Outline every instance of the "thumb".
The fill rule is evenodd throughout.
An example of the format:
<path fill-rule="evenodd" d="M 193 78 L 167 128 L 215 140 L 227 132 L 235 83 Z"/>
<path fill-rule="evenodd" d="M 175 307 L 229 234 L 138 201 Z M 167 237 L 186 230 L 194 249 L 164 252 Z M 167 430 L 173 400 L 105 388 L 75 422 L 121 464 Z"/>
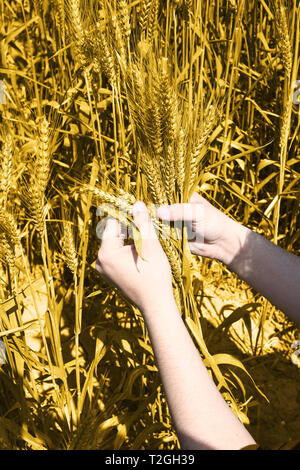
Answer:
<path fill-rule="evenodd" d="M 139 201 L 133 205 L 133 217 L 134 221 L 140 232 L 142 240 L 143 248 L 143 253 L 149 250 L 158 240 L 156 232 L 148 212 L 146 205 L 143 202 Z"/>

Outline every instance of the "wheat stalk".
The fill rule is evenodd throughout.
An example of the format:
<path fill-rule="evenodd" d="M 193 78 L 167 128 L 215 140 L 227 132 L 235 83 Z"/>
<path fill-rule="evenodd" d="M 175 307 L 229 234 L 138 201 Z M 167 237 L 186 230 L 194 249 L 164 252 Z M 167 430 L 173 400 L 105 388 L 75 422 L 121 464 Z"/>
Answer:
<path fill-rule="evenodd" d="M 284 110 L 282 118 L 282 123 L 280 133 L 280 138 L 279 145 L 281 152 L 287 143 L 290 133 L 290 129 L 291 121 L 290 119 L 292 107 L 292 102 L 288 101 Z"/>

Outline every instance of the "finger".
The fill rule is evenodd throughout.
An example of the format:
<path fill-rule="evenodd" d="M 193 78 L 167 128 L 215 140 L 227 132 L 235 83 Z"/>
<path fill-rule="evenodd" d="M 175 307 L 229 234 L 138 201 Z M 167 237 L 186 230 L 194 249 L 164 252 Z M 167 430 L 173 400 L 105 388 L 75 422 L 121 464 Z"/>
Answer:
<path fill-rule="evenodd" d="M 101 264 L 98 257 L 97 258 L 94 264 L 95 269 L 101 274 L 103 274 L 103 272 Z"/>
<path fill-rule="evenodd" d="M 194 191 L 189 201 L 191 203 L 199 203 L 203 202 L 204 198 L 197 193 L 195 192 Z"/>
<path fill-rule="evenodd" d="M 133 215 L 134 221 L 139 230 L 142 239 L 143 249 L 143 254 L 151 247 L 153 247 L 153 243 L 157 243 L 158 240 L 156 232 L 148 212 L 147 208 L 144 203 L 139 201 L 133 205 Z"/>
<path fill-rule="evenodd" d="M 170 221 L 195 221 L 202 217 L 203 208 L 201 204 L 183 203 L 181 204 L 175 204 L 167 206 L 160 206 L 157 210 L 157 216 L 163 220 Z"/>
<path fill-rule="evenodd" d="M 202 206 L 206 208 L 211 207 L 211 203 L 206 199 L 200 195 L 198 193 L 194 192 L 191 197 L 189 201 L 189 203 L 202 205 Z"/>
<path fill-rule="evenodd" d="M 122 237 L 121 226 L 120 222 L 117 219 L 109 217 L 107 220 L 105 228 L 102 235 L 101 250 L 108 251 L 115 250 L 122 247 L 124 244 L 124 237 Z"/>

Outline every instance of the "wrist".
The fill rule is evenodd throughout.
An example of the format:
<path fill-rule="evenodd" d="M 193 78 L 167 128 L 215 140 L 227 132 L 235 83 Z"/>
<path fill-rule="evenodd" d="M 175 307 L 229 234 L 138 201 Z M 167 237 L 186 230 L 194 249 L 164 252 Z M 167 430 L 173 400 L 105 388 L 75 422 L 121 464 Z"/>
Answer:
<path fill-rule="evenodd" d="M 174 315 L 174 312 L 179 313 L 179 311 L 172 291 L 169 293 L 165 293 L 161 296 L 157 296 L 155 299 L 153 298 L 149 301 L 144 303 L 140 310 L 146 321 L 149 318 L 158 317 L 160 318 L 168 314 Z"/>
<path fill-rule="evenodd" d="M 232 269 L 237 261 L 240 257 L 242 253 L 246 243 L 247 238 L 249 234 L 250 230 L 232 219 L 228 219 L 228 223 L 223 237 L 220 243 L 220 256 L 219 260 L 231 269 Z"/>

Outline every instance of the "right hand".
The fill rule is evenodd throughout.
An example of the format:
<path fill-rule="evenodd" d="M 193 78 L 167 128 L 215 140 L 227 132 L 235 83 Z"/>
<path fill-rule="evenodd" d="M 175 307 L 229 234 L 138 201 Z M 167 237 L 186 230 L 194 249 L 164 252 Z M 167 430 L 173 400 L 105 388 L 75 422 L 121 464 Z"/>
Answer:
<path fill-rule="evenodd" d="M 168 206 L 162 206 L 157 209 L 157 214 L 160 219 L 167 221 L 184 221 L 191 224 L 192 233 L 196 234 L 194 240 L 189 241 L 190 250 L 193 254 L 219 260 L 228 265 L 231 263 L 242 247 L 245 237 L 246 228 L 236 222 L 217 209 L 199 194 L 194 193 L 190 199 L 190 203 L 182 204 L 175 204 Z"/>

